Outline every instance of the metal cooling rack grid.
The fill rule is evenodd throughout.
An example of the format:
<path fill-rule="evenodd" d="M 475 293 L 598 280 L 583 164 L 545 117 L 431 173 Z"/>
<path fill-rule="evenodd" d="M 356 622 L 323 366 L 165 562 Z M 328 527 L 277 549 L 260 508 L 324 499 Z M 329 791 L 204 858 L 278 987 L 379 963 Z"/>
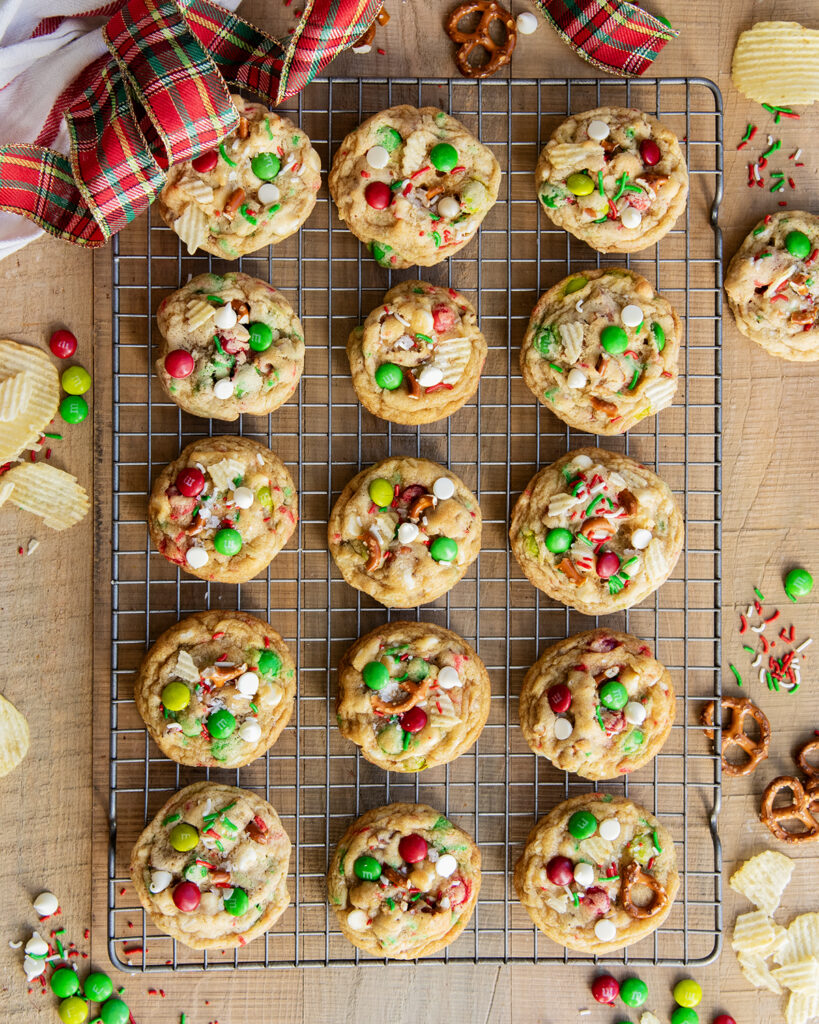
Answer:
<path fill-rule="evenodd" d="M 517 726 L 517 696 L 526 670 L 547 644 L 595 623 L 547 599 L 524 579 L 508 549 L 506 530 L 512 502 L 536 469 L 572 448 L 600 440 L 570 430 L 537 404 L 519 377 L 518 348 L 531 308 L 544 288 L 574 269 L 626 263 L 656 284 L 684 316 L 687 328 L 680 388 L 674 407 L 605 446 L 628 452 L 656 469 L 678 493 L 687 521 L 686 548 L 672 578 L 644 605 L 605 620 L 647 638 L 672 672 L 679 697 L 677 720 L 663 752 L 642 772 L 598 788 L 627 794 L 654 810 L 673 832 L 683 883 L 674 911 L 655 935 L 603 961 L 636 964 L 705 964 L 719 952 L 721 924 L 720 850 L 715 828 L 721 767 L 697 725 L 702 702 L 720 694 L 721 400 L 721 239 L 715 220 L 722 189 L 722 99 L 713 83 L 698 79 L 623 81 L 317 80 L 291 104 L 291 114 L 312 138 L 326 168 L 342 137 L 365 117 L 394 103 L 431 104 L 449 110 L 494 149 L 504 171 L 501 194 L 474 243 L 422 277 L 464 291 L 476 304 L 490 349 L 478 396 L 448 421 L 419 428 L 386 424 L 363 412 L 352 391 L 344 349 L 348 332 L 397 280 L 421 275 L 413 271 L 389 274 L 376 266 L 337 219 L 324 188 L 305 228 L 265 256 L 242 259 L 242 269 L 282 287 L 305 325 L 307 353 L 299 394 L 267 420 L 245 418 L 237 425 L 194 419 L 167 402 L 151 373 L 155 307 L 191 273 L 235 267 L 204 256 L 182 256 L 176 237 L 153 216 L 114 239 L 114 461 L 113 642 L 110 761 L 109 953 L 123 970 L 158 971 L 384 963 L 359 954 L 339 933 L 325 900 L 324 873 L 333 846 L 351 818 L 374 806 L 396 800 L 427 801 L 474 834 L 483 854 L 483 885 L 476 912 L 462 936 L 432 962 L 586 962 L 540 936 L 515 898 L 510 874 L 532 824 L 559 800 L 594 787 L 532 756 Z M 150 742 L 132 701 L 133 675 L 148 644 L 179 617 L 208 607 L 241 608 L 269 618 L 298 655 L 299 699 L 291 724 L 265 758 L 238 771 L 212 771 L 210 777 L 259 791 L 276 806 L 293 841 L 290 887 L 293 902 L 271 932 L 240 950 L 197 954 L 157 933 L 134 897 L 127 873 L 129 851 L 141 829 L 172 792 L 204 774 L 166 760 Z M 362 633 L 391 618 L 422 618 L 451 627 L 478 646 L 494 684 L 490 719 L 474 750 L 419 777 L 390 776 L 364 761 L 336 731 L 332 709 L 336 666 L 343 650 Z M 465 579 L 449 594 L 417 612 L 391 614 L 341 581 L 326 551 L 325 528 L 332 502 L 358 468 L 391 454 L 421 455 L 447 464 L 478 492 L 484 516 L 483 551 Z M 540 148 L 566 113 L 605 104 L 638 106 L 663 117 L 686 142 L 692 192 L 687 214 L 655 250 L 632 257 L 600 256 L 557 229 L 537 210 L 531 174 Z M 187 577 L 151 550 L 144 518 L 147 492 L 156 473 L 194 437 L 238 431 L 268 444 L 285 460 L 298 483 L 302 515 L 296 536 L 261 578 L 239 587 L 209 584 Z"/>

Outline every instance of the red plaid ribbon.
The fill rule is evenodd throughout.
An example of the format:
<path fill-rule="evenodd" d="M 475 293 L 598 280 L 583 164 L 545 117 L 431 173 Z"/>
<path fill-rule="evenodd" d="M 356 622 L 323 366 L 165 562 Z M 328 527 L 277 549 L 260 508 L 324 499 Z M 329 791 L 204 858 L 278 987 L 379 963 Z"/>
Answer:
<path fill-rule="evenodd" d="M 667 42 L 677 37 L 680 33 L 627 0 L 535 0 L 536 4 L 561 37 L 584 59 L 601 69 L 618 76 L 631 77 L 642 75 L 651 65 Z"/>
<path fill-rule="evenodd" d="M 167 166 L 213 148 L 237 127 L 238 115 L 230 100 L 227 82 L 253 90 L 275 105 L 300 91 L 332 58 L 365 30 L 380 10 L 383 0 L 307 0 L 297 28 L 286 46 L 208 0 L 128 0 L 105 27 L 103 35 L 112 57 L 95 68 L 94 82 L 64 112 L 72 145 L 69 157 L 33 144 L 0 145 L 0 209 L 27 216 L 53 235 L 84 246 L 98 247 L 146 210 L 163 188 Z"/>

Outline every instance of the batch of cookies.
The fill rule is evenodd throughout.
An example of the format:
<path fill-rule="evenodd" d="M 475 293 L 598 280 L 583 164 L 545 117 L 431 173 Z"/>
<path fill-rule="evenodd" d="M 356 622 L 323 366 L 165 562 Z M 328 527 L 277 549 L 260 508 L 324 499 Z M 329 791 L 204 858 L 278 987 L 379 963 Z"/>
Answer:
<path fill-rule="evenodd" d="M 514 506 L 510 527 L 511 548 L 527 579 L 550 597 L 587 615 L 609 614 L 641 602 L 670 576 L 683 546 L 683 517 L 667 483 L 628 457 L 591 446 L 571 452 L 537 472 Z M 522 376 L 539 401 L 572 427 L 600 435 L 620 434 L 672 403 L 683 327 L 676 311 L 646 280 L 623 266 L 574 274 L 552 286 L 536 304 L 521 349 Z M 132 853 L 131 870 L 136 892 L 158 928 L 193 948 L 241 946 L 271 927 L 288 905 L 289 839 L 273 807 L 251 791 L 200 781 L 173 795 L 142 834 Z M 468 244 L 497 197 L 502 173 L 493 153 L 445 111 L 400 106 L 378 113 L 347 135 L 334 157 L 328 183 L 340 217 L 384 268 L 435 265 Z M 272 625 L 242 611 L 207 611 L 191 616 L 166 631 L 146 655 L 135 685 L 135 702 L 161 752 L 180 764 L 235 769 L 264 755 L 288 723 L 297 695 L 296 663 Z M 598 953 L 623 947 L 654 931 L 670 912 L 679 884 L 672 838 L 653 814 L 622 797 L 590 792 L 556 806 L 533 828 L 514 874 L 518 897 L 539 929 L 563 946 Z M 328 867 L 328 898 L 346 938 L 375 956 L 408 959 L 428 955 L 452 942 L 470 920 L 480 889 L 480 851 L 471 837 L 435 809 L 419 804 L 393 804 L 366 812 L 340 839 Z M 392 621 L 357 639 L 338 665 L 337 726 L 368 761 L 386 771 L 410 773 L 449 763 L 474 745 L 489 716 L 490 680 L 480 656 L 461 636 L 432 623 Z M 669 673 L 634 636 L 600 628 L 559 641 L 527 673 L 520 698 L 520 724 L 530 748 L 559 768 L 594 781 L 619 778 L 647 764 L 664 745 L 675 715 L 675 697 Z M 343 488 L 328 522 L 328 548 L 345 582 L 389 608 L 417 608 L 454 588 L 480 552 L 482 520 L 478 499 L 456 474 L 426 459 L 392 457 L 362 470 Z M 294 311 L 275 287 L 242 273 L 200 274 L 164 300 L 156 316 L 163 339 L 155 370 L 170 399 L 193 415 L 225 420 L 270 413 L 295 393 L 305 361 L 304 332 Z M 674 133 L 639 110 L 605 107 L 572 116 L 557 128 L 536 165 L 537 198 L 549 219 L 602 252 L 631 252 L 658 241 L 684 210 L 689 185 L 685 161 Z M 232 435 L 196 440 L 158 475 L 147 517 L 153 546 L 184 572 L 208 581 L 242 583 L 264 571 L 295 530 L 299 500 L 292 477 L 277 455 L 252 440 Z M 239 130 L 216 150 L 172 169 L 161 203 L 162 216 L 191 251 L 235 258 L 284 239 L 308 218 L 320 185 L 320 161 L 303 130 L 261 106 L 238 98 Z M 406 424 L 437 422 L 458 410 L 476 391 L 487 350 L 473 306 L 461 293 L 418 280 L 397 285 L 351 334 L 347 347 L 353 384 L 361 404 L 380 419 Z"/>

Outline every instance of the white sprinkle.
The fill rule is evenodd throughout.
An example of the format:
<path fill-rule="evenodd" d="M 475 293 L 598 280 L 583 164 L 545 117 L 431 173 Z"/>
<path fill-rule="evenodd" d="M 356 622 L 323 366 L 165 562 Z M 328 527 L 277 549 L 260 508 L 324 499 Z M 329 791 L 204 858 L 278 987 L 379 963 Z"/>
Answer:
<path fill-rule="evenodd" d="M 31 538 L 28 543 L 26 551 L 26 556 L 31 555 L 39 547 L 40 543 L 36 538 Z"/>
<path fill-rule="evenodd" d="M 366 160 L 368 165 L 372 168 L 378 170 L 383 169 L 389 162 L 389 153 L 384 147 L 377 145 L 370 148 L 366 154 Z"/>
<path fill-rule="evenodd" d="M 589 138 L 595 141 L 601 141 L 605 139 L 609 136 L 610 132 L 609 126 L 602 120 L 598 119 L 594 119 L 588 123 L 587 132 Z"/>
<path fill-rule="evenodd" d="M 258 690 L 259 682 L 257 673 L 251 672 L 245 672 L 236 679 L 236 688 L 242 695 L 249 698 L 255 695 Z"/>
<path fill-rule="evenodd" d="M 440 669 L 437 679 L 439 685 L 443 690 L 448 690 L 461 684 L 460 676 L 456 670 L 450 666 L 445 666 Z"/>
<path fill-rule="evenodd" d="M 248 487 L 239 487 L 234 492 L 233 499 L 236 505 L 241 509 L 247 509 L 251 507 L 253 503 L 253 492 Z"/>
<path fill-rule="evenodd" d="M 599 824 L 599 833 L 602 838 L 607 841 L 614 841 L 620 835 L 621 829 L 619 821 L 615 818 L 606 818 Z"/>
<path fill-rule="evenodd" d="M 217 310 L 213 318 L 215 326 L 221 329 L 230 329 L 236 325 L 238 318 L 237 313 L 228 302 Z"/>
<path fill-rule="evenodd" d="M 349 928 L 355 931 L 362 931 L 367 927 L 368 921 L 368 916 L 363 910 L 358 908 L 353 910 L 347 915 L 346 922 Z"/>
<path fill-rule="evenodd" d="M 202 568 L 208 561 L 208 555 L 204 548 L 200 547 L 190 547 L 185 556 L 187 564 L 193 568 Z"/>
<path fill-rule="evenodd" d="M 46 891 L 39 894 L 33 901 L 33 907 L 41 918 L 53 915 L 57 910 L 59 906 L 59 902 L 56 896 L 50 892 Z"/>
<path fill-rule="evenodd" d="M 769 150 L 773 143 L 773 139 L 771 135 L 769 134 L 767 138 L 768 139 L 767 143 L 767 147 Z"/>
<path fill-rule="evenodd" d="M 629 206 L 621 212 L 620 219 L 624 228 L 631 229 L 636 229 L 640 224 L 643 216 L 633 207 Z"/>
<path fill-rule="evenodd" d="M 759 670 L 759 679 L 760 685 L 766 685 L 766 670 L 764 666 Z"/>
<path fill-rule="evenodd" d="M 576 367 L 573 367 L 569 372 L 566 379 L 566 386 L 572 389 L 581 389 L 586 386 L 588 381 L 586 375 Z"/>
<path fill-rule="evenodd" d="M 795 161 L 799 161 L 801 159 L 802 151 L 800 147 L 795 153 L 793 158 Z"/>
<path fill-rule="evenodd" d="M 750 627 L 753 632 L 760 634 L 764 631 L 766 624 L 765 620 L 758 626 L 752 626 Z"/>
<path fill-rule="evenodd" d="M 594 871 L 591 865 L 584 862 L 579 862 L 574 869 L 574 878 L 578 885 L 584 888 L 590 887 L 594 882 Z"/>
<path fill-rule="evenodd" d="M 643 313 L 640 307 L 634 304 L 628 304 L 621 310 L 621 320 L 624 326 L 632 328 L 638 327 L 643 323 L 644 317 Z"/>
<path fill-rule="evenodd" d="M 440 368 L 431 364 L 427 364 L 421 371 L 418 377 L 418 382 L 422 388 L 427 388 L 432 387 L 440 383 L 443 379 L 443 374 Z"/>
<path fill-rule="evenodd" d="M 554 727 L 554 733 L 556 740 L 563 741 L 569 738 L 573 732 L 573 727 L 571 722 L 567 719 L 562 717 L 558 717 L 555 722 Z"/>
<path fill-rule="evenodd" d="M 746 610 L 745 614 L 746 618 L 750 618 L 754 612 L 754 605 L 750 603 Z"/>
<path fill-rule="evenodd" d="M 586 1016 L 590 1015 L 591 1011 L 587 1008 L 583 1008 L 578 1011 L 580 1017 L 581 1016 Z"/>
<path fill-rule="evenodd" d="M 757 656 L 757 657 L 754 661 L 751 666 L 753 668 L 757 668 L 761 666 L 763 659 L 763 655 L 761 651 Z"/>
<path fill-rule="evenodd" d="M 516 25 L 519 32 L 524 35 L 534 34 L 538 27 L 538 21 L 535 15 L 528 11 L 524 11 L 519 14 L 516 19 Z"/>
<path fill-rule="evenodd" d="M 15 949 L 20 949 L 23 945 L 23 941 L 21 940 L 16 941 L 16 942 L 9 940 L 8 944 L 10 948 Z"/>
<path fill-rule="evenodd" d="M 458 865 L 456 859 L 450 854 L 443 854 L 437 861 L 435 866 L 437 875 L 444 878 L 449 878 L 457 869 Z"/>
<path fill-rule="evenodd" d="M 637 550 L 643 550 L 647 548 L 651 541 L 652 537 L 651 531 L 643 528 L 639 528 L 634 531 L 631 536 L 631 542 L 633 547 Z"/>
<path fill-rule="evenodd" d="M 256 720 L 249 720 L 240 727 L 239 736 L 245 743 L 257 743 L 261 737 L 261 727 Z"/>
<path fill-rule="evenodd" d="M 410 544 L 418 537 L 419 529 L 414 523 L 407 522 L 400 525 L 398 529 L 398 539 L 401 544 Z"/>
<path fill-rule="evenodd" d="M 451 220 L 458 216 L 461 208 L 458 200 L 451 196 L 446 196 L 441 199 L 437 206 L 437 211 L 440 216 L 446 219 Z"/>
<path fill-rule="evenodd" d="M 604 919 L 600 919 L 595 925 L 594 929 L 595 935 L 600 942 L 610 942 L 616 937 L 616 929 L 614 924 L 610 920 Z"/>
<path fill-rule="evenodd" d="M 647 714 L 645 707 L 637 701 L 632 701 L 627 703 L 624 712 L 625 719 L 629 724 L 640 725 L 645 721 Z"/>
<path fill-rule="evenodd" d="M 449 477 L 440 477 L 433 483 L 433 495 L 440 500 L 447 500 L 453 497 L 455 490 L 454 482 Z"/>
<path fill-rule="evenodd" d="M 582 298 L 577 300 L 577 302 L 575 306 L 576 310 L 576 311 L 581 312 L 584 304 L 584 300 Z"/>
<path fill-rule="evenodd" d="M 805 649 L 813 642 L 812 638 L 809 638 L 800 645 L 795 649 L 795 653 L 800 653 Z"/>
<path fill-rule="evenodd" d="M 756 181 L 761 181 L 761 174 L 760 169 L 758 163 L 755 163 L 753 166 L 754 177 Z"/>

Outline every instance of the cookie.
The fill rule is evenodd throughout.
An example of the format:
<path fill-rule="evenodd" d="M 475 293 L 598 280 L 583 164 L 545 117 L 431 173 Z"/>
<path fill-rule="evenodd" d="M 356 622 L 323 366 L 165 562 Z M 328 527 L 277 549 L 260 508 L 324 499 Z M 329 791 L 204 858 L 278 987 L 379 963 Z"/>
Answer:
<path fill-rule="evenodd" d="M 457 120 L 435 107 L 415 108 L 404 104 L 378 113 L 347 135 L 335 155 L 327 183 L 339 216 L 357 238 L 367 246 L 378 263 L 390 269 L 435 265 L 463 248 L 473 238 L 481 222 L 497 198 L 501 173 L 496 157 Z"/>
<path fill-rule="evenodd" d="M 452 761 L 474 745 L 489 715 L 491 695 L 490 679 L 478 654 L 457 634 L 439 626 L 418 622 L 392 622 L 379 627 L 357 641 L 344 655 L 338 669 L 337 720 L 342 735 L 357 745 L 367 760 L 388 771 L 416 772 Z"/>
<path fill-rule="evenodd" d="M 588 270 L 568 276 L 543 294 L 534 309 L 521 348 L 520 361 L 524 381 L 540 402 L 571 426 L 581 431 L 604 435 L 624 433 L 642 419 L 671 405 L 677 388 L 678 360 L 682 331 L 680 319 L 668 301 L 657 293 L 647 279 L 625 268 Z"/>
<path fill-rule="evenodd" d="M 396 803 L 369 811 L 354 821 L 339 841 L 329 867 L 327 877 L 329 900 L 345 937 L 358 948 L 375 956 L 406 960 L 428 956 L 452 943 L 465 928 L 474 910 L 481 882 L 480 853 L 472 838 L 437 811 L 424 804 Z"/>
<path fill-rule="evenodd" d="M 328 541 L 331 555 L 347 583 L 373 597 L 387 607 L 413 607 L 433 601 L 451 589 L 462 578 L 479 553 L 482 523 L 479 502 L 461 479 L 442 466 L 425 459 L 393 457 L 362 471 L 346 485 L 334 506 L 328 525 Z"/>
<path fill-rule="evenodd" d="M 675 133 L 651 116 L 633 108 L 603 107 L 570 116 L 558 126 L 540 155 L 535 172 L 537 194 L 544 212 L 554 223 L 600 252 L 634 252 L 655 244 L 670 231 L 685 208 L 688 192 L 688 175 L 685 160 Z"/>
<path fill-rule="evenodd" d="M 510 531 L 511 548 L 521 568 L 534 585 L 561 602 L 589 615 L 607 614 L 633 606 L 651 594 L 670 576 L 682 549 L 684 537 L 683 519 L 670 488 L 655 474 L 628 457 L 595 447 L 573 451 L 536 473 L 514 506 Z"/>
<path fill-rule="evenodd" d="M 136 894 L 156 927 L 192 949 L 241 947 L 270 928 L 286 909 L 290 899 L 287 882 L 291 843 L 274 808 L 254 792 L 203 780 L 179 791 L 167 801 L 136 842 L 131 855 L 130 872 Z"/>
<path fill-rule="evenodd" d="M 476 392 L 487 353 L 487 343 L 477 324 L 476 312 L 470 302 L 458 292 L 417 281 L 405 281 L 391 289 L 384 297 L 383 303 L 371 312 L 363 325 L 356 327 L 350 334 L 347 347 L 354 387 L 361 403 L 376 416 L 396 423 L 413 424 L 433 422 L 451 416 Z"/>
<path fill-rule="evenodd" d="M 305 348 L 303 327 L 286 298 L 271 285 L 243 273 L 205 274 L 196 276 L 162 301 L 156 316 L 161 339 L 155 370 L 168 397 L 185 411 L 197 416 L 231 421 L 243 414 L 266 415 L 281 406 L 295 391 L 303 369 Z"/>
<path fill-rule="evenodd" d="M 730 263 L 725 279 L 725 289 L 739 331 L 775 356 L 792 361 L 813 361 L 819 359 L 819 226 L 819 216 L 803 211 L 782 211 L 765 217 L 746 238 Z"/>
<path fill-rule="evenodd" d="M 245 583 L 264 570 L 294 532 L 298 517 L 298 503 L 294 483 L 286 467 L 273 452 L 252 440 L 237 436 L 207 437 L 190 444 L 159 475 L 153 487 L 148 508 L 148 523 L 151 539 L 159 553 L 186 572 L 205 580 L 227 583 Z"/>
<path fill-rule="evenodd" d="M 669 671 L 651 656 L 649 648 L 634 636 L 602 628 L 574 635 L 548 648 L 526 674 L 519 700 L 520 724 L 532 752 L 549 759 L 555 767 L 592 780 L 611 779 L 643 767 L 659 752 L 668 736 L 676 714 L 675 696 Z"/>
<path fill-rule="evenodd" d="M 239 128 L 217 148 L 169 168 L 166 183 L 158 199 L 159 211 L 166 224 L 174 230 L 191 254 L 203 250 L 223 259 L 235 259 L 280 242 L 297 231 L 312 212 L 321 182 L 319 157 L 306 134 L 290 120 L 236 94 L 230 96 L 240 116 Z"/>
<path fill-rule="evenodd" d="M 629 946 L 656 930 L 668 916 L 679 888 L 675 849 L 671 835 L 651 813 L 626 798 L 598 792 L 573 797 L 556 806 L 532 828 L 522 855 L 515 868 L 514 882 L 518 898 L 539 930 L 560 945 L 576 951 L 600 954 Z"/>
<path fill-rule="evenodd" d="M 165 755 L 178 763 L 200 767 L 238 768 L 258 758 L 273 745 L 291 717 L 296 690 L 296 675 L 293 657 L 279 634 L 266 622 L 242 611 L 207 611 L 194 614 L 164 632 L 145 655 L 135 684 L 134 701 L 154 741 Z"/>

